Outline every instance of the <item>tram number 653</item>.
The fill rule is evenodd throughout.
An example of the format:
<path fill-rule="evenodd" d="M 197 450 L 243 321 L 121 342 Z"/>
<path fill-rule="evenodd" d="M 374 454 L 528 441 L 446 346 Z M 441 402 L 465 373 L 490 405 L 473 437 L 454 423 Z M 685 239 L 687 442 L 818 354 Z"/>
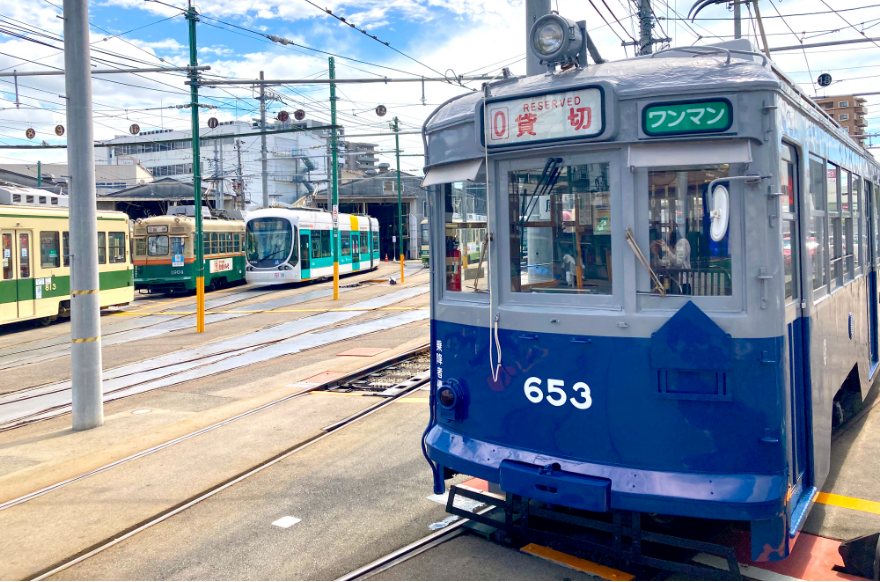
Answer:
<path fill-rule="evenodd" d="M 564 389 L 564 380 L 548 379 L 546 388 L 547 394 L 546 398 L 547 402 L 554 406 L 562 406 L 568 401 L 575 407 L 582 410 L 590 408 L 592 404 L 590 387 L 585 382 L 578 382 L 573 385 L 571 389 L 575 392 L 575 396 L 569 399 Z M 542 379 L 535 377 L 528 378 L 524 385 L 524 392 L 529 401 L 536 404 L 541 402 L 545 398 L 544 393 L 541 387 Z"/>

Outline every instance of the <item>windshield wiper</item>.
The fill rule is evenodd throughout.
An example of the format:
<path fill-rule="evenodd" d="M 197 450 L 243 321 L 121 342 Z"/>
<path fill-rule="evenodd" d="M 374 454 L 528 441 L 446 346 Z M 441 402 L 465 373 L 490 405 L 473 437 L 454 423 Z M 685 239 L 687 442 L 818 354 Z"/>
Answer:
<path fill-rule="evenodd" d="M 535 209 L 540 202 L 540 197 L 553 189 L 558 181 L 561 173 L 563 158 L 557 158 L 552 157 L 548 158 L 540 178 L 531 196 L 525 195 L 521 207 L 519 226 L 520 236 L 520 257 L 524 251 L 525 240 L 522 237 L 522 231 L 525 224 L 527 223 Z M 525 213 L 528 208 L 528 214 Z"/>

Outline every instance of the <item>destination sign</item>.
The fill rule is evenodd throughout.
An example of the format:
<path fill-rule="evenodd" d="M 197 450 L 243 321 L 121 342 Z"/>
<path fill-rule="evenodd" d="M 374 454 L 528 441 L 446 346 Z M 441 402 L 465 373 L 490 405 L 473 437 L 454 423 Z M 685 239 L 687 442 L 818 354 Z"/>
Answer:
<path fill-rule="evenodd" d="M 588 88 L 573 91 L 492 102 L 487 105 L 484 133 L 486 142 L 489 147 L 507 146 L 535 142 L 594 137 L 600 135 L 604 129 L 603 92 L 598 88 Z"/>
<path fill-rule="evenodd" d="M 658 136 L 699 133 L 724 132 L 732 126 L 732 114 L 730 102 L 726 100 L 711 100 L 698 102 L 660 104 L 648 106 L 643 109 L 642 123 L 644 133 L 650 136 Z"/>

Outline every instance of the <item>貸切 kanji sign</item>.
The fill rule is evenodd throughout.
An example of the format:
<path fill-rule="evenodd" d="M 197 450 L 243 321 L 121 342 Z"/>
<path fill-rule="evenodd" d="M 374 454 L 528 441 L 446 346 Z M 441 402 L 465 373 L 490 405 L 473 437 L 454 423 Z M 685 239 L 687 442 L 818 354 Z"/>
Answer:
<path fill-rule="evenodd" d="M 603 93 L 599 88 L 587 88 L 573 91 L 491 102 L 487 106 L 485 122 L 485 140 L 489 147 L 506 146 L 532 142 L 567 139 L 581 137 L 595 137 L 601 134 L 604 128 L 602 103 Z"/>
<path fill-rule="evenodd" d="M 728 130 L 732 124 L 732 113 L 730 103 L 726 100 L 713 100 L 711 101 L 651 105 L 644 108 L 643 113 L 642 124 L 644 133 L 650 136 L 670 135 L 696 133 L 721 132 Z"/>

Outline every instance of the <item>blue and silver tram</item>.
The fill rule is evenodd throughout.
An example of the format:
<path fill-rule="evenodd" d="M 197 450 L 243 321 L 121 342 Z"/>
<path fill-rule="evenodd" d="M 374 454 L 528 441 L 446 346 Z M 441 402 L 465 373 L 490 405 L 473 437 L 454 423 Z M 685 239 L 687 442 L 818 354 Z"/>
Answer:
<path fill-rule="evenodd" d="M 454 472 L 482 478 L 517 496 L 594 512 L 624 511 L 748 522 L 753 561 L 784 559 L 829 471 L 831 434 L 845 404 L 865 397 L 878 365 L 877 295 L 880 166 L 788 78 L 743 40 L 490 83 L 483 91 L 450 100 L 434 112 L 424 125 L 432 236 L 432 414 L 424 442 L 439 493 Z M 478 261 L 463 263 L 462 231 L 484 231 Z M 482 195 L 488 210 L 483 218 L 455 212 L 467 198 Z"/>
<path fill-rule="evenodd" d="M 246 279 L 248 283 L 261 285 L 316 280 L 333 276 L 332 216 L 329 212 L 313 209 L 293 209 L 272 208 L 249 212 L 246 224 Z M 338 214 L 339 242 L 339 273 L 344 274 L 378 269 L 380 258 L 378 220 L 370 216 Z"/>

